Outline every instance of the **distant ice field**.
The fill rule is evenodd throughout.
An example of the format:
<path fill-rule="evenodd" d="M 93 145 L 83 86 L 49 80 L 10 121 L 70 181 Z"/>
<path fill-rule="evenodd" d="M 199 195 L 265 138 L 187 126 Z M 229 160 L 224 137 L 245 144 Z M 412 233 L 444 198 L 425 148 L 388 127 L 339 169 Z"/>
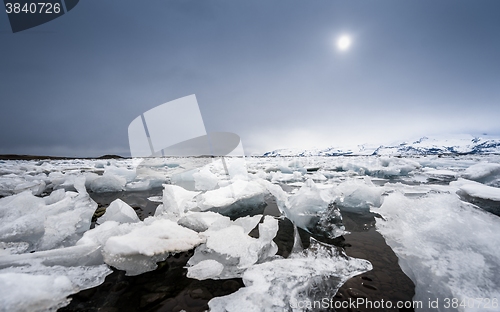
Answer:
<path fill-rule="evenodd" d="M 0 160 L 0 311 L 54 311 L 70 304 L 72 295 L 101 285 L 112 272 L 121 272 L 129 278 L 162 269 L 181 255 L 189 255 L 182 268 L 185 280 L 196 280 L 204 283 L 239 280 L 244 287 L 235 287 L 226 295 L 200 293 L 200 310 L 223 311 L 307 311 L 308 303 L 332 297 L 337 301 L 348 300 L 341 285 L 363 275 L 361 290 L 368 296 L 377 288 L 372 280 L 385 274 L 369 255 L 369 245 L 350 253 L 346 243 L 355 232 L 381 235 L 398 260 L 394 265 L 414 282 L 414 301 L 422 302 L 421 311 L 500 311 L 500 248 L 500 155 L 401 157 L 382 156 L 199 158 L 32 160 Z M 156 290 L 137 305 L 155 310 L 173 303 L 165 290 Z M 176 296 L 179 309 L 186 303 Z M 428 306 L 430 301 L 439 303 L 437 308 Z M 356 298 L 355 290 L 350 289 L 350 296 Z"/>

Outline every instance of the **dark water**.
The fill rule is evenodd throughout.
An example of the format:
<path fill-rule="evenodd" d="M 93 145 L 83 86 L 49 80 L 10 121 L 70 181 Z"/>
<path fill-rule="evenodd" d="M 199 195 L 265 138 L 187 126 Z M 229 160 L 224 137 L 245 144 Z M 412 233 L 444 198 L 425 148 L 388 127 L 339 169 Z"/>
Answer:
<path fill-rule="evenodd" d="M 125 272 L 115 269 L 102 285 L 71 296 L 72 300 L 70 304 L 58 311 L 192 311 L 194 312 L 208 310 L 208 301 L 214 297 L 230 294 L 244 286 L 241 279 L 217 280 L 200 281 L 186 277 L 187 271 L 184 267 L 194 251 L 189 251 L 172 256 L 160 263 L 157 270 L 136 276 L 125 276 Z M 414 294 L 414 286 L 410 279 L 401 271 L 397 258 L 380 234 L 374 229 L 376 218 L 372 213 L 360 214 L 342 212 L 345 228 L 352 233 L 332 240 L 321 237 L 313 237 L 318 240 L 332 244 L 345 251 L 347 255 L 368 260 L 373 264 L 373 270 L 352 278 L 341 287 L 336 295 L 332 302 L 354 300 L 364 298 L 374 301 L 410 301 Z M 92 198 L 98 203 L 101 210 L 116 198 L 120 198 L 134 208 L 141 219 L 153 215 L 158 203 L 148 202 L 147 197 L 161 195 L 162 189 L 143 192 L 131 192 L 91 194 Z M 279 221 L 279 230 L 274 240 L 278 246 L 278 254 L 287 258 L 293 248 L 294 230 L 292 222 L 285 218 Z M 278 216 L 280 213 L 273 197 L 268 197 L 265 206 L 258 207 L 251 213 Z M 308 247 L 311 235 L 299 229 L 300 236 L 304 249 Z M 336 311 L 385 311 L 380 309 L 370 309 L 360 306 L 356 310 L 338 309 Z M 257 227 L 249 235 L 258 237 Z M 412 311 L 412 309 L 406 310 L 389 309 L 386 311 Z"/>

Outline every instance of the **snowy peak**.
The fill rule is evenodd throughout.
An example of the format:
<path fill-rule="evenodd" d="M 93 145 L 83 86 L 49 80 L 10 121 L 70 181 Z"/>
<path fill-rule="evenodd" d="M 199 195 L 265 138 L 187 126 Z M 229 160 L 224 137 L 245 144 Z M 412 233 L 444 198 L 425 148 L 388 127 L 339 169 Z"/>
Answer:
<path fill-rule="evenodd" d="M 399 156 L 432 155 L 441 155 L 500 154 L 500 138 L 482 137 L 476 137 L 468 135 L 460 135 L 462 136 L 440 137 L 429 138 L 425 136 L 415 140 L 412 140 L 385 145 L 376 145 L 364 144 L 353 148 L 341 147 L 330 147 L 323 149 L 306 150 L 290 149 L 280 149 L 262 154 L 266 157 L 289 156 L 317 156 L 376 155 Z"/>

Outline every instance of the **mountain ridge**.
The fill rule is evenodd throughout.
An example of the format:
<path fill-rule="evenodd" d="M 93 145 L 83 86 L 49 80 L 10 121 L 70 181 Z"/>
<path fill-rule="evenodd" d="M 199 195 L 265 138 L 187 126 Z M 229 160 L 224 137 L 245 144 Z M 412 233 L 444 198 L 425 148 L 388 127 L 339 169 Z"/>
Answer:
<path fill-rule="evenodd" d="M 500 138 L 496 138 L 467 135 L 465 136 L 439 137 L 428 138 L 426 135 L 416 140 L 403 141 L 384 145 L 364 144 L 353 147 L 343 147 L 333 146 L 322 149 L 279 149 L 267 152 L 261 156 L 267 157 L 290 156 L 300 157 L 315 156 L 375 156 L 379 155 L 392 156 L 407 156 L 430 155 L 472 155 L 495 154 L 500 154 Z"/>

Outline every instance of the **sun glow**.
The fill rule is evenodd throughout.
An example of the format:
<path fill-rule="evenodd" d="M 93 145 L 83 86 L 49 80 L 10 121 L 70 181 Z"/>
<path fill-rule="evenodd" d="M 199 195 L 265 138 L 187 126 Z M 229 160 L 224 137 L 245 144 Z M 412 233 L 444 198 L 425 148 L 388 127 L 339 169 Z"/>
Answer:
<path fill-rule="evenodd" d="M 348 50 L 351 45 L 352 41 L 350 37 L 346 35 L 342 35 L 337 41 L 337 46 L 339 50 L 344 51 Z"/>

